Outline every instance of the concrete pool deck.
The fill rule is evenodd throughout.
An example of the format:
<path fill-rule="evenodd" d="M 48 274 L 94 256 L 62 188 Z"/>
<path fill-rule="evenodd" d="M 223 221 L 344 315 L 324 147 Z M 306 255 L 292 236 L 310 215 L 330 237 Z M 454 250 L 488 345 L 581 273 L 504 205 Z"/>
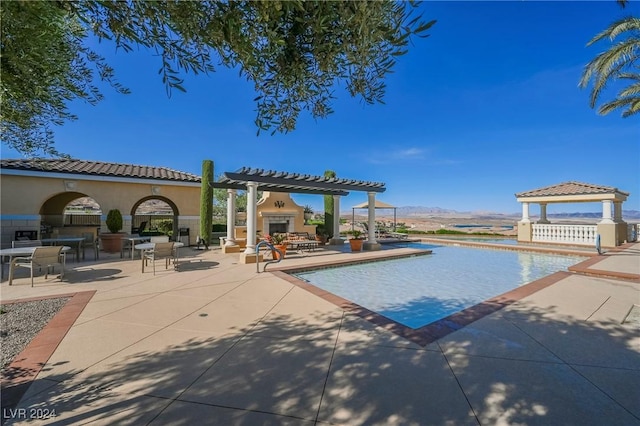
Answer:
<path fill-rule="evenodd" d="M 283 278 L 279 272 L 256 273 L 256 265 L 239 265 L 237 256 L 183 249 L 181 271 L 158 269 L 156 275 L 140 272 L 140 260 L 102 259 L 98 262 L 71 263 L 63 281 L 37 276 L 34 288 L 26 277 L 16 279 L 13 286 L 1 283 L 1 302 L 73 294 L 69 303 L 13 362 L 3 380 L 3 422 L 7 424 L 199 424 L 346 424 L 419 424 L 521 424 L 640 425 L 640 331 L 637 320 L 624 322 L 633 305 L 640 305 L 640 244 L 628 244 L 624 249 L 586 260 L 569 271 L 555 274 L 536 290 L 429 343 L 419 344 L 334 303 L 330 297 L 320 297 Z M 297 266 L 411 253 L 413 249 L 399 249 L 355 254 L 329 250 L 291 254 L 278 266 Z"/>

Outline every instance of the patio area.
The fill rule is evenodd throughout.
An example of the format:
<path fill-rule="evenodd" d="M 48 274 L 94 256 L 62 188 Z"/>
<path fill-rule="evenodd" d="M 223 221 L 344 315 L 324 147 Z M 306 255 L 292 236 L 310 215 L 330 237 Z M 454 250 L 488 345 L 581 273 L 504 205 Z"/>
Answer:
<path fill-rule="evenodd" d="M 591 424 L 640 425 L 640 328 L 637 320 L 624 322 L 633 306 L 640 305 L 640 244 L 626 244 L 622 250 L 591 258 L 568 271 L 548 276 L 542 289 L 424 346 L 407 339 L 331 302 L 331 296 L 314 294 L 298 286 L 280 272 L 256 273 L 256 264 L 239 264 L 239 254 L 222 254 L 220 250 L 200 251 L 186 247 L 180 250 L 180 272 L 159 267 L 155 273 L 141 273 L 140 260 L 110 258 L 69 264 L 64 279 L 37 277 L 33 289 L 27 276 L 19 276 L 11 287 L 2 281 L 1 302 L 66 295 L 72 298 L 36 339 L 16 358 L 8 371 L 15 377 L 3 377 L 3 424 L 155 424 L 162 425 L 223 424 L 227 425 L 314 424 L 366 425 Z M 409 248 L 357 253 L 329 249 L 288 253 L 280 268 L 413 253 Z M 12 391 L 16 398 L 12 405 L 5 405 Z"/>

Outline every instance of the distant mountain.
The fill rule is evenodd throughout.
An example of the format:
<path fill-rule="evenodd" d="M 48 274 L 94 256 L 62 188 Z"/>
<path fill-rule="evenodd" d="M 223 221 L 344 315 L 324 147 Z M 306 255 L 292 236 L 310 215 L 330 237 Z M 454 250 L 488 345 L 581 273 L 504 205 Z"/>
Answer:
<path fill-rule="evenodd" d="M 548 214 L 548 218 L 592 218 L 596 219 L 602 217 L 602 212 L 583 212 L 579 213 L 560 213 Z M 636 210 L 624 210 L 622 215 L 624 219 L 640 219 L 640 211 Z"/>
<path fill-rule="evenodd" d="M 439 207 L 413 206 L 403 206 L 397 207 L 396 212 L 397 216 L 408 218 L 412 217 L 419 218 L 425 218 L 437 216 L 459 216 L 481 219 L 520 218 L 521 212 L 511 213 L 503 213 L 487 211 L 467 211 L 463 212 Z M 597 219 L 602 217 L 602 211 L 597 212 L 554 213 L 547 214 L 549 218 L 563 219 L 574 218 Z M 623 218 L 633 220 L 640 219 L 640 211 L 636 210 L 623 210 Z M 379 215 L 387 216 L 393 213 L 391 209 L 379 210 Z M 366 210 L 356 210 L 356 214 L 361 215 L 366 215 Z M 344 215 L 351 214 L 351 210 L 340 213 Z M 533 213 L 532 216 L 537 216 Z"/>

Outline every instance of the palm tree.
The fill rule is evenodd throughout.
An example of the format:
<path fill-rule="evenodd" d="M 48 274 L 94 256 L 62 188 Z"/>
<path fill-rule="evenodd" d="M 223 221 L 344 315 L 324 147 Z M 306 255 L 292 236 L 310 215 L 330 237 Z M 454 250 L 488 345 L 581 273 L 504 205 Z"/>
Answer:
<path fill-rule="evenodd" d="M 618 109 L 622 110 L 622 117 L 628 117 L 640 112 L 640 65 L 637 61 L 640 57 L 640 18 L 632 17 L 627 17 L 612 24 L 605 30 L 593 38 L 587 45 L 587 47 L 607 37 L 612 42 L 620 36 L 621 40 L 600 54 L 585 66 L 579 86 L 584 89 L 593 78 L 593 85 L 590 98 L 590 105 L 593 109 L 603 89 L 610 83 L 617 80 L 629 82 L 627 87 L 621 89 L 614 100 L 606 102 L 599 107 L 598 113 L 604 115 Z"/>

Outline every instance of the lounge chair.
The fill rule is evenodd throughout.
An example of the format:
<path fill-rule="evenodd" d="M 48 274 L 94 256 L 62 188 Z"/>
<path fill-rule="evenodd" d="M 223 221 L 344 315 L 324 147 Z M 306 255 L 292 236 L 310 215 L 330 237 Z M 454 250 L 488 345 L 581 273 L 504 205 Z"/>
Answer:
<path fill-rule="evenodd" d="M 136 227 L 132 227 L 132 234 L 136 234 L 141 236 L 142 232 L 145 230 L 147 223 L 147 221 L 144 221 L 140 223 L 140 226 Z"/>

